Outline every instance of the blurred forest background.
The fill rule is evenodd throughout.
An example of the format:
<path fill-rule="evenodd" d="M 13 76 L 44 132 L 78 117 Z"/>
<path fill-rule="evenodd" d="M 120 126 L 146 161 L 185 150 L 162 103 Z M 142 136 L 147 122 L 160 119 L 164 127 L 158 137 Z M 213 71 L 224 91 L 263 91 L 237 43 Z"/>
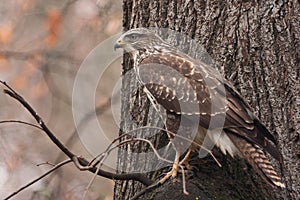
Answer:
<path fill-rule="evenodd" d="M 118 0 L 54 0 L 50 1 L 38 0 L 0 0 L 0 80 L 7 82 L 17 91 L 35 108 L 51 130 L 72 150 L 77 154 L 91 158 L 74 131 L 74 123 L 72 113 L 72 96 L 73 84 L 76 73 L 84 59 L 95 46 L 109 37 L 121 31 L 122 19 L 122 2 Z M 1 123 L 0 128 L 0 198 L 2 199 L 51 168 L 50 164 L 36 165 L 47 162 L 57 163 L 65 159 L 58 148 L 41 131 L 21 124 L 9 123 Z M 79 171 L 73 164 L 68 164 L 17 195 L 14 199 L 81 199 L 85 189 L 92 177 L 92 173 Z M 34 123 L 33 119 L 21 105 L 1 92 L 0 97 L 0 121 L 7 120 L 22 120 Z M 99 118 L 107 119 L 110 114 L 110 106 L 106 106 L 112 92 L 107 86 L 120 77 L 121 71 L 120 61 L 115 63 L 116 67 L 105 75 L 104 81 L 96 94 L 96 105 L 105 108 Z M 98 176 L 89 191 L 87 199 L 113 199 L 113 181 Z"/>

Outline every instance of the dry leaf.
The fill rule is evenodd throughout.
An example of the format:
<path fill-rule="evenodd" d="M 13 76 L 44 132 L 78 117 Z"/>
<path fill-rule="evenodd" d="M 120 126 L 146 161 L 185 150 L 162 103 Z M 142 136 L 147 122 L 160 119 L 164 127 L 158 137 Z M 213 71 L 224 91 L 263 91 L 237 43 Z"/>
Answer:
<path fill-rule="evenodd" d="M 10 40 L 12 36 L 13 31 L 13 27 L 11 23 L 7 23 L 1 26 L 0 27 L 0 43 L 5 44 L 7 44 Z"/>
<path fill-rule="evenodd" d="M 46 40 L 46 45 L 50 47 L 55 45 L 57 42 L 60 29 L 61 19 L 61 14 L 59 10 L 55 8 L 50 8 L 47 12 L 47 20 L 45 26 L 47 33 Z"/>

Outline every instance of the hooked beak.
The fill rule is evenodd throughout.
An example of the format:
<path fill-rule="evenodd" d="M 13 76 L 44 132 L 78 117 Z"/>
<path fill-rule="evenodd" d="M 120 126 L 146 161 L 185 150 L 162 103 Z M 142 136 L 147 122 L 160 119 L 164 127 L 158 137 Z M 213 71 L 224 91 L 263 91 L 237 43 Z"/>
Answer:
<path fill-rule="evenodd" d="M 114 50 L 121 48 L 122 48 L 127 44 L 123 42 L 122 39 L 118 39 L 114 45 Z"/>

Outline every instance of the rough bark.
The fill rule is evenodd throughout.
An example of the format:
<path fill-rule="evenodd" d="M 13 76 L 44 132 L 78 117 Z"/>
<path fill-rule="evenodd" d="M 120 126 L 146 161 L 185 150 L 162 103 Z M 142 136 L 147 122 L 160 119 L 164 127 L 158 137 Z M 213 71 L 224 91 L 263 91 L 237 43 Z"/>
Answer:
<path fill-rule="evenodd" d="M 243 160 L 226 157 L 215 151 L 222 165 L 221 169 L 208 157 L 204 159 L 197 159 L 193 161 L 198 166 L 193 177 L 187 180 L 187 189 L 191 194 L 185 197 L 182 193 L 182 183 L 179 177 L 177 182 L 169 181 L 164 185 L 150 193 L 146 194 L 143 199 L 208 199 L 298 199 L 300 195 L 300 118 L 299 49 L 300 26 L 299 21 L 300 14 L 298 1 L 276 1 L 272 0 L 262 1 L 233 1 L 211 0 L 207 1 L 177 0 L 124 0 L 123 5 L 124 14 L 123 25 L 125 30 L 137 27 L 163 27 L 182 32 L 193 38 L 203 45 L 213 59 L 217 68 L 227 77 L 235 74 L 232 81 L 240 92 L 247 100 L 256 112 L 257 115 L 275 136 L 278 142 L 278 147 L 282 152 L 285 162 L 280 166 L 274 161 L 278 172 L 282 172 L 282 177 L 287 188 L 286 190 L 272 189 L 263 182 Z M 130 91 L 136 84 L 133 77 L 128 77 L 123 80 L 122 111 L 122 120 L 121 129 L 125 131 L 132 130 L 137 124 L 127 124 L 126 120 L 133 111 L 137 113 L 139 125 L 156 125 L 160 123 L 155 116 L 153 109 L 149 108 L 149 103 L 145 97 L 141 95 L 133 96 Z M 128 199 L 143 187 L 139 184 L 131 181 L 117 181 L 115 188 L 115 199 Z M 120 154 L 119 161 L 119 170 L 135 167 L 134 163 L 138 158 L 131 157 L 130 153 Z M 125 57 L 124 72 L 128 70 L 130 65 L 128 59 Z M 145 168 L 151 165 L 151 159 L 145 163 Z M 130 148 L 135 149 L 143 148 L 142 144 Z M 151 134 L 151 132 L 144 131 L 137 134 Z"/>

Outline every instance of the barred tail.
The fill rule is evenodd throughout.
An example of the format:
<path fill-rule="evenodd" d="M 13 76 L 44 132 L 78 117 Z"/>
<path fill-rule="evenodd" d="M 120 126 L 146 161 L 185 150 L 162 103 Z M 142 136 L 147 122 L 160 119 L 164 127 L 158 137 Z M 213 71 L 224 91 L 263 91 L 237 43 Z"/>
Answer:
<path fill-rule="evenodd" d="M 243 138 L 237 136 L 233 134 L 228 134 L 228 135 L 244 157 L 254 169 L 265 181 L 273 186 L 282 187 L 280 188 L 285 188 L 285 186 L 278 175 L 263 151 L 262 148 L 257 145 L 249 143 L 248 141 Z"/>

